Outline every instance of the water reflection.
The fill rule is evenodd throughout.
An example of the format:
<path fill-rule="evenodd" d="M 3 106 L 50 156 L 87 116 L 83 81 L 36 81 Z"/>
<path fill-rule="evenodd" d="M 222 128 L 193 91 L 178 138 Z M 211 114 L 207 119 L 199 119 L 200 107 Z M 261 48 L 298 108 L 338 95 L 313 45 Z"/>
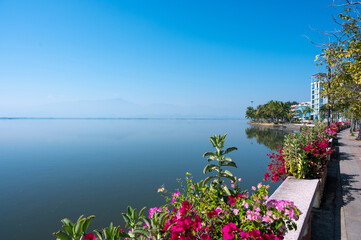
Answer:
<path fill-rule="evenodd" d="M 245 131 L 246 134 L 248 139 L 252 139 L 255 138 L 258 144 L 262 144 L 269 148 L 270 149 L 276 149 L 278 145 L 283 145 L 285 135 L 289 134 L 290 133 L 294 131 L 287 129 L 266 128 L 266 127 L 253 126 L 248 128 Z"/>

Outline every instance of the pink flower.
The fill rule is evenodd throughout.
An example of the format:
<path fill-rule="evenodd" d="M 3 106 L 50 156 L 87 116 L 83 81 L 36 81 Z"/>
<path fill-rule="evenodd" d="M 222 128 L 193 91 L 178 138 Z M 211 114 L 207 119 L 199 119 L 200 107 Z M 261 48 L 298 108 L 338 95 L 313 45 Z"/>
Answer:
<path fill-rule="evenodd" d="M 84 235 L 84 240 L 96 240 L 96 238 L 94 234 L 92 233 L 88 233 Z"/>
<path fill-rule="evenodd" d="M 218 215 L 221 211 L 222 213 L 222 208 L 221 208 L 218 206 L 217 205 L 216 212 Z"/>
<path fill-rule="evenodd" d="M 239 209 L 233 209 L 233 211 L 234 215 L 238 215 L 239 211 Z"/>
<path fill-rule="evenodd" d="M 155 208 L 150 208 L 149 211 L 149 218 L 152 218 L 155 212 L 162 212 L 162 209 L 161 208 L 153 207 Z"/>
<path fill-rule="evenodd" d="M 223 240 L 229 240 L 234 239 L 234 235 L 235 236 L 233 232 L 236 231 L 240 231 L 240 229 L 238 229 L 236 225 L 232 222 L 230 222 L 230 223 L 223 226 L 222 231 L 223 236 Z"/>
<path fill-rule="evenodd" d="M 175 192 L 174 194 L 173 192 L 172 203 L 175 203 L 176 199 L 175 201 L 176 197 L 179 197 L 180 196 L 180 192 Z"/>

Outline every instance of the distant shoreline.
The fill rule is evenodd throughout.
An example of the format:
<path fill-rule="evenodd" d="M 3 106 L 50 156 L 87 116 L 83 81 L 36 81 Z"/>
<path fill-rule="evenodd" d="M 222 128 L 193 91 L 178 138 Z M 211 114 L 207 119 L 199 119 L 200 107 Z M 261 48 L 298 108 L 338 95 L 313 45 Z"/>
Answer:
<path fill-rule="evenodd" d="M 251 121 L 246 123 L 253 126 L 258 126 L 270 128 L 277 128 L 281 129 L 283 128 L 296 130 L 300 130 L 300 128 L 305 126 L 308 127 L 314 127 L 314 124 L 304 124 L 286 123 L 275 124 L 273 123 L 263 123 L 253 122 Z"/>
<path fill-rule="evenodd" d="M 77 118 L 77 117 L 73 118 L 69 117 L 0 117 L 0 120 L 240 120 L 244 121 L 246 119 L 234 118 L 213 118 L 209 117 L 199 118 L 193 117 L 195 118 L 189 117 L 115 117 L 111 118 L 103 117 L 81 118 L 81 117 Z"/>

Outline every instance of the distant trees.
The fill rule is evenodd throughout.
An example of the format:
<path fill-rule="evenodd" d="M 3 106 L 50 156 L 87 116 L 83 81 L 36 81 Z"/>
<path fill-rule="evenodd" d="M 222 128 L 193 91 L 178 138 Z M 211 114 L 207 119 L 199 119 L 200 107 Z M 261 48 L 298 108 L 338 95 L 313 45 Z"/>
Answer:
<path fill-rule="evenodd" d="M 290 120 L 292 116 L 291 111 L 290 113 L 290 108 L 292 105 L 299 104 L 296 102 L 289 102 L 276 101 L 272 100 L 267 103 L 262 105 L 259 105 L 255 108 L 249 106 L 246 111 L 246 118 L 254 121 L 261 122 L 276 122 Z"/>

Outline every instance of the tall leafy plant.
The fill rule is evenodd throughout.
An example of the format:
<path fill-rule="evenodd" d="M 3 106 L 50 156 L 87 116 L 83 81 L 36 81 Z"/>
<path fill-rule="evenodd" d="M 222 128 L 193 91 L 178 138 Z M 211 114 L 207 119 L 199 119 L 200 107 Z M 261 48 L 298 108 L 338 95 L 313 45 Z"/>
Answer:
<path fill-rule="evenodd" d="M 223 151 L 225 139 L 227 134 L 222 135 L 215 135 L 209 138 L 215 150 L 214 152 L 207 152 L 203 154 L 204 159 L 207 157 L 208 162 L 217 162 L 214 164 L 210 164 L 206 165 L 203 171 L 204 175 L 208 172 L 217 172 L 213 176 L 209 176 L 204 180 L 204 184 L 207 184 L 210 180 L 214 179 L 214 183 L 216 184 L 216 189 L 220 195 L 223 189 L 229 196 L 230 194 L 228 189 L 226 186 L 222 186 L 222 178 L 227 178 L 232 181 L 237 182 L 235 177 L 233 175 L 229 170 L 221 169 L 224 167 L 237 167 L 236 163 L 229 157 L 226 157 L 225 155 L 237 149 L 236 147 L 230 147 Z"/>

